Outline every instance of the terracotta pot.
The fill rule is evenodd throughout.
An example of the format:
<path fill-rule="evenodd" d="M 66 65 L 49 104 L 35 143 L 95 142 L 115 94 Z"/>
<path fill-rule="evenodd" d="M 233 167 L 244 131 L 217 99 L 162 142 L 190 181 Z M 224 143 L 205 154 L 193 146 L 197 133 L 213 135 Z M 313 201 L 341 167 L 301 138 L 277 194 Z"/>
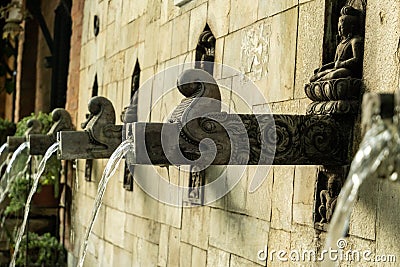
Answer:
<path fill-rule="evenodd" d="M 51 208 L 58 207 L 59 203 L 59 197 L 56 198 L 54 195 L 54 186 L 52 185 L 42 185 L 41 188 L 40 192 L 36 192 L 33 196 L 32 201 L 33 206 L 43 208 Z"/>

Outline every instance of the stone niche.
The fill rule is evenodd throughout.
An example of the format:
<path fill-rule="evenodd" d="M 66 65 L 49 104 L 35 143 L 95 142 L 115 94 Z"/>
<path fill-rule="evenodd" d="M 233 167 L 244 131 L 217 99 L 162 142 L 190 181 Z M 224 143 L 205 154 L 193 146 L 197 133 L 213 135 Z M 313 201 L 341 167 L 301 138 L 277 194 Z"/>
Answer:
<path fill-rule="evenodd" d="M 356 1 L 347 2 L 347 4 L 340 8 L 340 12 L 333 10 L 330 11 L 332 18 L 337 16 L 337 21 L 331 21 L 332 27 L 337 23 L 337 35 L 333 37 L 331 33 L 329 38 L 325 36 L 325 42 L 329 39 L 331 45 L 326 46 L 330 48 L 333 43 L 331 39 L 336 39 L 335 55 L 331 55 L 331 48 L 324 52 L 324 58 L 322 66 L 314 70 L 309 83 L 305 84 L 305 92 L 308 98 L 313 101 L 307 108 L 307 114 L 321 115 L 322 114 L 357 114 L 359 107 L 360 98 L 364 48 L 365 9 L 352 6 Z M 329 60 L 325 59 L 329 55 Z M 337 12 L 336 16 L 332 15 Z M 364 6 L 360 3 L 363 8 Z"/>
<path fill-rule="evenodd" d="M 341 10 L 330 10 L 329 15 L 331 19 L 334 18 L 338 21 L 331 21 L 333 26 L 336 22 L 338 35 L 334 38 L 323 37 L 328 40 L 336 39 L 336 47 L 334 57 L 327 60 L 327 55 L 331 55 L 330 45 L 328 51 L 324 51 L 324 56 L 323 65 L 315 70 L 310 79 L 309 83 L 305 84 L 304 90 L 308 98 L 312 101 L 307 108 L 307 114 L 316 116 L 325 115 L 336 117 L 347 117 L 352 120 L 353 128 L 356 123 L 356 119 L 359 109 L 360 100 L 362 93 L 362 73 L 364 49 L 364 38 L 365 4 L 361 1 L 346 1 L 346 5 L 342 7 L 336 6 Z M 348 166 L 331 166 L 325 165 L 318 170 L 314 200 L 314 226 L 316 230 L 326 231 L 336 205 L 337 198 L 343 185 L 348 172 Z M 327 34 L 332 34 L 332 32 L 327 32 Z"/>
<path fill-rule="evenodd" d="M 318 170 L 318 174 L 316 184 L 316 189 L 314 199 L 314 228 L 322 231 L 326 231 L 329 223 L 331 219 L 336 206 L 337 198 L 344 183 L 349 169 L 347 165 L 342 167 L 322 167 Z"/>

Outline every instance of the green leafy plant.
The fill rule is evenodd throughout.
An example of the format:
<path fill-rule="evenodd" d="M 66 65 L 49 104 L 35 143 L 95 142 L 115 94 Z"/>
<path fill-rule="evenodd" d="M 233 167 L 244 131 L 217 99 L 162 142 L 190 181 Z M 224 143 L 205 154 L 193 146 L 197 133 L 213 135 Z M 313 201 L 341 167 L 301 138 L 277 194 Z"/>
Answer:
<path fill-rule="evenodd" d="M 21 210 L 25 207 L 27 198 L 27 193 L 29 182 L 29 177 L 26 176 L 29 174 L 25 173 L 21 172 L 22 173 L 18 173 L 13 182 L 10 186 L 10 190 L 8 196 L 10 200 L 10 201 L 4 212 L 5 214 L 6 215 L 19 212 Z"/>
<path fill-rule="evenodd" d="M 16 126 L 17 130 L 16 131 L 15 136 L 24 136 L 24 135 L 28 128 L 27 124 L 30 119 L 35 119 L 39 120 L 42 124 L 43 128 L 42 126 L 41 132 L 42 134 L 46 134 L 50 129 L 52 124 L 52 118 L 51 114 L 47 114 L 40 111 L 37 115 L 33 113 L 29 116 L 23 118 L 18 122 Z"/>
<path fill-rule="evenodd" d="M 4 212 L 7 215 L 13 213 L 17 213 L 25 207 L 27 199 L 28 191 L 30 190 L 33 180 L 29 182 L 29 168 L 24 168 L 24 170 L 17 172 L 16 176 L 11 184 L 8 196 L 10 200 L 9 204 L 6 208 Z M 61 166 L 60 159 L 59 161 L 54 154 L 46 163 L 45 171 L 43 173 L 40 178 L 38 187 L 36 192 L 38 193 L 41 191 L 41 187 L 45 185 L 54 185 L 54 196 L 56 199 L 59 195 L 59 178 Z"/>
<path fill-rule="evenodd" d="M 37 192 L 40 192 L 41 188 L 41 185 L 54 185 L 54 189 L 55 197 L 59 197 L 59 181 L 61 166 L 61 161 L 57 159 L 57 155 L 52 155 L 48 160 L 46 163 L 46 166 L 44 171 L 41 177 L 40 178 L 40 183 Z"/>
<path fill-rule="evenodd" d="M 0 131 L 8 130 L 10 128 L 14 128 L 15 126 L 15 124 L 7 120 L 0 118 Z"/>
<path fill-rule="evenodd" d="M 48 233 L 41 235 L 31 232 L 29 232 L 27 236 L 25 235 L 22 240 L 20 247 L 24 249 L 27 245 L 27 238 L 28 240 L 28 253 L 25 253 L 25 251 L 19 251 L 16 262 L 16 266 L 35 266 L 65 266 L 65 250 L 63 246 L 56 238 L 52 236 Z"/>
<path fill-rule="evenodd" d="M 6 142 L 6 137 L 15 133 L 16 128 L 15 124 L 7 120 L 0 118 L 0 145 Z"/>
<path fill-rule="evenodd" d="M 13 182 L 11 182 L 8 196 L 10 201 L 4 212 L 6 215 L 18 212 L 25 207 L 28 193 L 33 182 L 29 180 L 30 176 L 30 168 L 24 164 L 25 165 L 14 164 L 13 171 Z M 44 171 L 40 178 L 37 192 L 40 192 L 43 185 L 54 185 L 55 198 L 59 197 L 59 178 L 61 167 L 61 163 L 54 154 L 46 163 L 46 166 Z M 37 119 L 43 124 L 42 133 L 44 134 L 48 132 L 51 127 L 52 121 L 51 115 L 40 112 L 37 115 L 33 114 L 22 119 L 17 125 L 17 129 L 16 136 L 23 136 L 27 129 L 27 122 L 31 119 Z M 39 162 L 42 158 L 37 155 L 35 162 Z"/>
<path fill-rule="evenodd" d="M 11 67 L 9 63 L 9 58 L 14 57 L 14 59 L 17 55 L 16 54 L 17 50 L 15 48 L 8 40 L 4 39 L 0 40 L 0 54 L 2 55 L 0 58 L 0 92 L 5 91 L 10 94 L 15 91 L 15 78 L 14 71 Z"/>

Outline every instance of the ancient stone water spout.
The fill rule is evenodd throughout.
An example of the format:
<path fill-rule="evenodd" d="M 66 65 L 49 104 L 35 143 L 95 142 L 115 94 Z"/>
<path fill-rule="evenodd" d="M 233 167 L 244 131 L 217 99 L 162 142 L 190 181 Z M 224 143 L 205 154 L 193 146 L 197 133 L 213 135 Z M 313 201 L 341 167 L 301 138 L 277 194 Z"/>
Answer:
<path fill-rule="evenodd" d="M 11 153 L 15 151 L 20 145 L 28 140 L 28 136 L 31 134 L 38 134 L 40 133 L 43 126 L 42 125 L 40 121 L 36 119 L 32 119 L 27 122 L 27 126 L 28 128 L 23 137 L 15 136 L 8 136 L 7 138 L 8 148 L 8 152 Z"/>
<path fill-rule="evenodd" d="M 193 164 L 194 160 L 198 165 L 283 165 L 343 165 L 350 162 L 350 150 L 354 121 L 354 117 L 350 114 L 340 114 L 320 115 L 316 114 L 300 115 L 272 114 L 230 114 L 220 111 L 220 95 L 218 86 L 213 77 L 204 71 L 197 69 L 185 70 L 178 79 L 178 89 L 186 97 L 178 106 L 173 113 L 169 123 L 149 123 L 141 122 L 129 123 L 129 118 L 124 130 L 124 138 L 128 138 L 132 134 L 136 139 L 135 145 L 136 157 L 131 164 L 174 165 Z"/>
<path fill-rule="evenodd" d="M 38 134 L 32 133 L 28 136 L 30 149 L 30 155 L 44 155 L 48 148 L 57 141 L 57 133 L 60 131 L 64 131 L 73 130 L 73 127 L 70 114 L 66 110 L 61 108 L 58 108 L 52 111 L 53 124 L 48 133 L 46 134 Z"/>
<path fill-rule="evenodd" d="M 89 113 L 87 121 L 81 124 L 83 131 L 67 131 L 63 130 L 57 133 L 57 139 L 60 144 L 58 155 L 59 159 L 69 160 L 74 159 L 86 159 L 109 158 L 114 151 L 122 141 L 122 125 L 115 125 L 116 119 L 115 111 L 113 105 L 107 98 L 100 96 L 96 96 L 91 99 L 88 105 Z"/>
<path fill-rule="evenodd" d="M 82 125 L 85 131 L 77 132 L 60 131 L 57 137 L 60 145 L 59 154 L 60 159 L 93 158 L 108 157 L 114 151 L 100 181 L 92 216 L 81 248 L 79 264 L 83 264 L 90 234 L 108 181 L 124 154 L 130 166 L 142 164 L 155 165 L 191 165 L 196 166 L 227 165 L 316 164 L 341 165 L 350 161 L 350 152 L 353 117 L 348 115 L 315 115 L 229 114 L 221 111 L 221 96 L 218 85 L 212 76 L 203 70 L 190 69 L 185 71 L 178 77 L 177 88 L 186 98 L 178 105 L 166 123 L 154 123 L 134 122 L 135 118 L 133 108 L 127 108 L 124 115 L 125 127 L 115 125 L 115 113 L 110 102 L 102 97 L 94 97 L 89 103 L 90 114 L 87 121 Z M 121 143 L 122 137 L 125 141 Z"/>

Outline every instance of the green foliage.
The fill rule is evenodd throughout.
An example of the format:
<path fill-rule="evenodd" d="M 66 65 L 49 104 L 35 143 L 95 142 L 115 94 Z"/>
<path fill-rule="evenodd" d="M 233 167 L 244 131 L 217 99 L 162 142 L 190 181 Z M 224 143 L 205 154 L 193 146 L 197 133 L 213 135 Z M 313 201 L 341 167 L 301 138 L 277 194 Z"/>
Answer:
<path fill-rule="evenodd" d="M 7 93 L 11 94 L 15 89 L 15 77 L 13 71 L 10 67 L 8 63 L 8 59 L 11 57 L 16 57 L 16 51 L 12 45 L 7 41 L 7 40 L 4 39 L 0 40 L 0 55 L 1 53 L 0 62 L 0 91 L 1 93 L 4 89 Z"/>
<path fill-rule="evenodd" d="M 13 182 L 10 186 L 10 190 L 8 195 L 10 199 L 9 205 L 6 208 L 4 212 L 7 215 L 12 213 L 16 213 L 24 208 L 26 204 L 27 196 L 27 191 L 29 183 L 29 179 L 28 174 L 24 172 L 19 172 L 21 173 L 18 173 Z"/>
<path fill-rule="evenodd" d="M 21 165 L 16 172 L 16 176 L 14 180 L 11 184 L 8 196 L 10 199 L 10 204 L 6 207 L 5 212 L 6 215 L 18 212 L 25 207 L 27 199 L 28 192 L 31 188 L 33 181 L 32 179 L 29 183 L 29 168 L 23 168 Z M 36 192 L 41 192 L 41 185 L 54 185 L 55 198 L 59 196 L 59 177 L 61 168 L 61 164 L 60 160 L 58 160 L 56 155 L 53 155 L 46 163 L 45 170 L 40 178 L 38 187 Z"/>
<path fill-rule="evenodd" d="M 0 131 L 6 131 L 11 128 L 15 127 L 15 124 L 7 120 L 0 118 Z"/>
<path fill-rule="evenodd" d="M 57 159 L 57 155 L 52 155 L 48 160 L 46 163 L 46 167 L 44 172 L 41 177 L 40 182 L 43 185 L 50 185 L 55 183 L 55 180 L 58 180 L 60 171 L 61 169 L 61 161 Z"/>
<path fill-rule="evenodd" d="M 42 112 L 39 112 L 36 116 L 33 112 L 30 116 L 25 117 L 18 122 L 17 125 L 17 129 L 15 135 L 16 136 L 24 136 L 24 135 L 27 130 L 28 129 L 27 124 L 30 119 L 36 119 L 40 121 L 42 123 L 43 127 L 41 131 L 42 134 L 46 134 L 50 129 L 52 124 L 52 118 L 51 114 L 47 114 Z"/>
<path fill-rule="evenodd" d="M 15 133 L 16 127 L 14 123 L 8 121 L 1 118 L 0 119 L 0 146 L 6 142 L 7 140 L 7 136 L 11 136 Z"/>
<path fill-rule="evenodd" d="M 25 266 L 26 262 L 30 266 L 65 266 L 65 250 L 61 243 L 54 237 L 49 234 L 51 233 L 46 233 L 41 236 L 35 233 L 29 232 L 28 235 L 28 249 L 29 251 L 26 260 L 26 254 L 24 250 L 20 250 L 18 254 L 16 262 L 16 266 Z M 19 248 L 25 248 L 27 241 L 27 236 L 25 235 L 22 240 Z"/>
<path fill-rule="evenodd" d="M 61 161 L 57 159 L 57 155 L 52 155 L 46 163 L 46 166 L 44 171 L 40 179 L 39 187 L 37 191 L 38 193 L 41 190 L 40 185 L 54 185 L 55 198 L 59 196 L 59 179 L 61 168 Z"/>

